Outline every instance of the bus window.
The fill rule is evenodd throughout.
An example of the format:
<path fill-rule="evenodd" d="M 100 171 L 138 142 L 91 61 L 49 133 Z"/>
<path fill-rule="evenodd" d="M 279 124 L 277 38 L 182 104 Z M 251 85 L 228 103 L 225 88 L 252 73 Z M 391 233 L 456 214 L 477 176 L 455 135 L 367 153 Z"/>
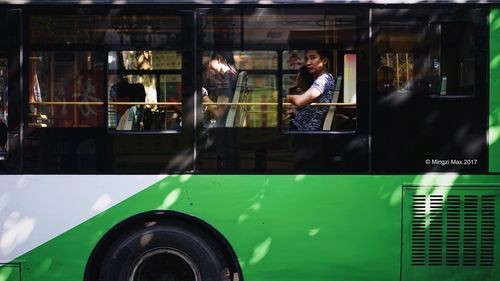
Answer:
<path fill-rule="evenodd" d="M 102 43 L 95 32 L 96 25 L 103 24 L 103 17 L 95 17 L 87 15 L 56 15 L 33 16 L 29 18 L 29 40 L 30 44 L 29 61 L 28 94 L 29 109 L 26 120 L 28 126 L 40 128 L 51 127 L 104 127 L 104 94 L 103 89 L 104 53 L 98 50 Z"/>
<path fill-rule="evenodd" d="M 321 102 L 314 102 L 310 107 L 315 107 L 324 111 L 323 121 L 318 126 L 315 131 L 347 131 L 351 132 L 356 130 L 356 64 L 357 62 L 355 53 L 348 53 L 341 56 L 335 56 L 339 59 L 329 59 L 329 63 L 334 64 L 328 69 L 333 73 L 338 73 L 334 77 L 331 100 L 326 105 Z M 306 50 L 287 50 L 283 52 L 283 96 L 292 95 L 299 95 L 305 93 L 312 85 L 315 79 L 308 71 L 306 65 Z M 291 128 L 290 126 L 296 127 L 294 122 L 297 115 L 303 107 L 298 107 L 285 101 L 282 120 L 282 127 L 289 130 L 302 130 L 299 128 Z M 331 53 L 338 53 L 336 51 Z"/>
<path fill-rule="evenodd" d="M 430 34 L 430 56 L 429 87 L 432 95 L 447 96 L 451 95 L 460 96 L 469 96 L 474 94 L 475 78 L 475 32 L 473 22 L 438 22 L 429 24 Z"/>
<path fill-rule="evenodd" d="M 474 23 L 474 12 L 461 14 L 452 12 L 436 14 L 429 18 L 423 14 L 416 15 L 408 10 L 400 10 L 401 14 L 408 17 L 390 18 L 388 11 L 376 10 L 377 16 L 385 17 L 376 30 L 375 48 L 376 52 L 376 66 L 377 92 L 382 93 L 396 93 L 403 94 L 413 92 L 424 92 L 434 97 L 452 96 L 457 97 L 474 95 L 477 66 L 476 59 L 477 51 L 475 46 L 478 42 L 477 37 L 477 23 Z"/>
<path fill-rule="evenodd" d="M 202 30 L 200 44 L 204 51 L 204 73 L 214 72 L 213 76 L 220 76 L 233 66 L 240 76 L 245 75 L 248 87 L 243 90 L 243 94 L 234 101 L 234 92 L 222 99 L 211 89 L 207 89 L 213 81 L 213 77 L 203 76 L 202 102 L 203 106 L 205 127 L 257 127 L 262 128 L 283 126 L 287 131 L 291 112 L 301 112 L 311 109 L 318 109 L 321 113 L 313 130 L 321 131 L 342 130 L 355 130 L 356 118 L 355 87 L 356 72 L 349 71 L 349 103 L 342 93 L 343 72 L 347 69 L 355 69 L 356 17 L 352 15 L 332 14 L 323 9 L 279 9 L 258 8 L 241 10 L 235 9 L 215 9 L 202 14 Z M 289 90 L 295 82 L 298 70 L 303 64 L 306 48 L 325 50 L 329 62 L 326 66 L 328 93 L 317 98 L 310 106 L 293 107 L 291 103 L 285 101 L 283 110 L 278 108 L 280 98 L 288 95 Z M 206 61 L 218 53 L 222 58 L 222 66 L 212 66 Z M 348 59 L 336 56 L 348 50 L 353 53 Z M 349 107 L 344 114 L 337 114 L 340 107 Z M 228 115 L 231 119 L 236 116 L 237 122 L 224 122 Z M 238 79 L 234 78 L 233 89 L 240 89 L 236 86 Z M 338 80 L 336 89 L 333 80 Z M 237 114 L 230 114 L 232 108 Z M 279 112 L 283 112 L 283 116 L 278 116 Z M 226 112 L 221 114 L 217 110 Z"/>
<path fill-rule="evenodd" d="M 36 51 L 30 53 L 29 62 L 29 103 L 28 126 L 33 127 L 103 127 L 103 100 L 102 85 L 103 63 L 100 59 L 100 53 L 89 51 Z"/>
<path fill-rule="evenodd" d="M 258 128 L 277 127 L 277 118 L 278 114 L 277 105 L 277 79 L 276 75 L 277 65 L 277 51 L 233 51 L 231 52 L 212 53 L 206 52 L 203 59 L 204 63 L 203 88 L 206 92 L 207 97 L 203 97 L 203 119 L 205 127 L 249 127 Z M 224 60 L 217 64 L 215 60 Z"/>
<path fill-rule="evenodd" d="M 114 51 L 108 53 L 108 128 L 113 130 L 142 131 L 180 130 L 182 122 L 182 105 L 181 101 L 182 93 L 181 75 L 182 55 L 177 51 L 150 51 Z"/>
<path fill-rule="evenodd" d="M 136 11 L 121 9 L 113 9 L 103 14 L 90 14 L 90 10 L 81 9 L 74 15 L 54 15 L 32 16 L 29 21 L 30 27 L 29 86 L 29 109 L 27 122 L 30 127 L 105 127 L 105 98 L 108 97 L 108 125 L 111 130 L 116 130 L 121 118 L 117 102 L 124 102 L 123 106 L 138 107 L 137 116 L 142 116 L 134 126 L 134 130 L 155 130 L 176 129 L 180 127 L 181 66 L 180 51 L 150 51 L 159 48 L 163 50 L 178 49 L 182 38 L 180 30 L 181 23 L 180 16 L 170 15 L 140 14 Z M 114 83 L 127 81 L 132 85 L 142 85 L 143 97 L 126 97 L 116 101 Z M 108 61 L 107 88 L 104 83 L 106 75 L 104 71 L 106 58 Z M 103 47 L 108 50 L 121 50 L 108 52 L 102 51 Z M 125 130 L 132 130 L 129 124 Z M 130 91 L 120 91 L 125 94 Z"/>
<path fill-rule="evenodd" d="M 259 8 L 245 12 L 244 25 L 245 46 L 252 45 L 264 45 L 281 49 L 280 97 L 284 97 L 281 120 L 281 125 L 285 130 L 316 131 L 326 131 L 355 130 L 356 125 L 355 92 L 351 82 L 356 80 L 355 72 L 350 71 L 349 81 L 351 86 L 350 90 L 349 103 L 344 97 L 342 89 L 345 68 L 352 69 L 352 60 L 345 61 L 341 54 L 348 50 L 355 54 L 357 31 L 355 15 L 342 13 L 338 11 L 334 12 L 321 9 L 273 9 Z M 297 103 L 294 97 L 306 93 L 312 82 L 297 85 L 304 81 L 299 73 L 300 68 L 306 64 L 306 52 L 308 50 L 323 50 L 327 60 L 326 73 L 330 73 L 332 77 L 325 80 L 326 88 L 318 98 L 305 104 Z M 321 82 L 324 77 L 315 76 L 313 82 L 318 78 L 317 83 Z M 304 70 L 303 76 L 309 76 Z M 311 112 L 318 112 L 317 116 Z"/>

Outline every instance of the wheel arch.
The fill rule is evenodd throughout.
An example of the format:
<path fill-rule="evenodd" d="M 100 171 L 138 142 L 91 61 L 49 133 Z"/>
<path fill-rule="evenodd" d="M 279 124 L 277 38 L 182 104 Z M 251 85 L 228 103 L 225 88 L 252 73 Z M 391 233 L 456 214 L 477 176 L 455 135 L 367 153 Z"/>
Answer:
<path fill-rule="evenodd" d="M 111 246 L 115 239 L 129 232 L 143 227 L 149 223 L 156 222 L 164 224 L 179 226 L 193 231 L 207 238 L 216 245 L 217 249 L 221 252 L 225 259 L 231 273 L 231 280 L 236 281 L 243 281 L 243 274 L 236 255 L 232 247 L 225 237 L 216 229 L 212 226 L 199 218 L 184 213 L 173 211 L 152 211 L 141 213 L 128 218 L 120 222 L 111 228 L 98 242 L 95 246 L 87 261 L 84 273 L 84 281 L 91 281 L 98 280 L 99 273 L 102 262 L 107 251 Z M 233 279 L 235 273 L 238 279 Z"/>

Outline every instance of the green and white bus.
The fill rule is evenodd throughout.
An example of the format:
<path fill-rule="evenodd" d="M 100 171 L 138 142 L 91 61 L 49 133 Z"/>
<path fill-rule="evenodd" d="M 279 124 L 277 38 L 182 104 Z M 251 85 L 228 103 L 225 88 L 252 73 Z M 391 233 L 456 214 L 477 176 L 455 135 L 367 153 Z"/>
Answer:
<path fill-rule="evenodd" d="M 233 1 L 105 0 L 86 1 L 4 0 L 0 2 L 0 122 L 8 127 L 0 139 L 0 219 L 0 281 L 161 281 L 300 281 L 340 280 L 345 281 L 500 280 L 500 171 L 500 1 L 339 1 L 237 0 Z M 328 69 L 336 81 L 331 102 L 309 105 L 329 108 L 320 131 L 293 131 L 287 126 L 294 108 L 284 99 L 293 87 L 307 49 L 327 51 Z M 207 86 L 206 64 L 212 54 L 220 54 L 239 72 L 232 98 L 207 104 L 201 93 L 218 91 Z M 213 122 L 209 108 L 217 106 L 226 110 L 222 121 Z"/>

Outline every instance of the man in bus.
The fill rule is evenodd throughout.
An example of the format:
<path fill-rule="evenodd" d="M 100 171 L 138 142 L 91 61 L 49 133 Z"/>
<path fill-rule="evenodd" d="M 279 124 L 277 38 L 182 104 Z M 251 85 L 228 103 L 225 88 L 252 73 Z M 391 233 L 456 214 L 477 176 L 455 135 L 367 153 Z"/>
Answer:
<path fill-rule="evenodd" d="M 308 72 L 313 75 L 314 81 L 310 87 L 303 93 L 299 95 L 287 95 L 286 100 L 295 106 L 299 106 L 296 116 L 289 121 L 290 130 L 308 130 L 313 131 L 322 129 L 324 121 L 328 112 L 328 106 L 318 105 L 314 106 L 310 103 L 329 103 L 332 101 L 335 83 L 333 76 L 328 71 L 328 53 L 324 50 L 306 50 L 305 57 L 305 64 Z"/>
<path fill-rule="evenodd" d="M 227 105 L 217 105 L 217 103 L 227 103 L 232 101 L 237 81 L 238 73 L 235 67 L 227 62 L 226 58 L 222 55 L 218 53 L 214 53 L 205 65 L 204 80 L 202 90 L 202 102 L 208 104 L 206 108 L 210 115 L 210 120 L 215 122 L 217 126 L 223 126 L 228 112 L 229 106 Z"/>

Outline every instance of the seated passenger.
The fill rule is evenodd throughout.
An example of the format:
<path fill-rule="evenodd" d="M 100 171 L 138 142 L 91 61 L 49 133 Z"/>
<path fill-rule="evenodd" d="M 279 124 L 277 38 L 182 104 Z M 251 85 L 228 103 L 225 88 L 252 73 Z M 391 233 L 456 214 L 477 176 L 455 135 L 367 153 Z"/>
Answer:
<path fill-rule="evenodd" d="M 229 106 L 227 105 L 217 105 L 217 103 L 227 103 L 232 101 L 237 82 L 238 72 L 234 66 L 229 64 L 223 55 L 215 53 L 210 58 L 204 67 L 205 67 L 202 91 L 202 102 L 208 104 L 206 109 L 209 114 L 208 118 L 213 125 L 218 126 L 223 126 L 225 120 L 228 112 Z"/>
<path fill-rule="evenodd" d="M 328 61 L 327 52 L 322 50 L 307 50 L 305 54 L 305 59 L 307 71 L 313 76 L 314 81 L 310 87 L 306 91 L 299 95 L 288 95 L 285 100 L 292 104 L 300 107 L 294 119 L 290 120 L 289 125 L 289 130 L 322 130 L 323 124 L 328 111 L 328 106 L 312 106 L 311 103 L 329 103 L 332 101 L 335 83 L 335 79 L 333 77 L 328 71 Z"/>
<path fill-rule="evenodd" d="M 139 122 L 140 118 L 140 114 L 143 114 L 143 110 L 142 112 L 139 105 L 124 104 L 120 104 L 116 106 L 116 110 L 120 117 L 119 122 L 116 127 L 116 130 L 140 130 L 140 126 Z M 116 100 L 119 102 L 135 102 L 139 103 L 145 101 L 145 90 L 143 85 L 141 84 L 132 83 L 130 84 L 124 81 L 121 81 L 112 87 L 116 94 Z"/>

